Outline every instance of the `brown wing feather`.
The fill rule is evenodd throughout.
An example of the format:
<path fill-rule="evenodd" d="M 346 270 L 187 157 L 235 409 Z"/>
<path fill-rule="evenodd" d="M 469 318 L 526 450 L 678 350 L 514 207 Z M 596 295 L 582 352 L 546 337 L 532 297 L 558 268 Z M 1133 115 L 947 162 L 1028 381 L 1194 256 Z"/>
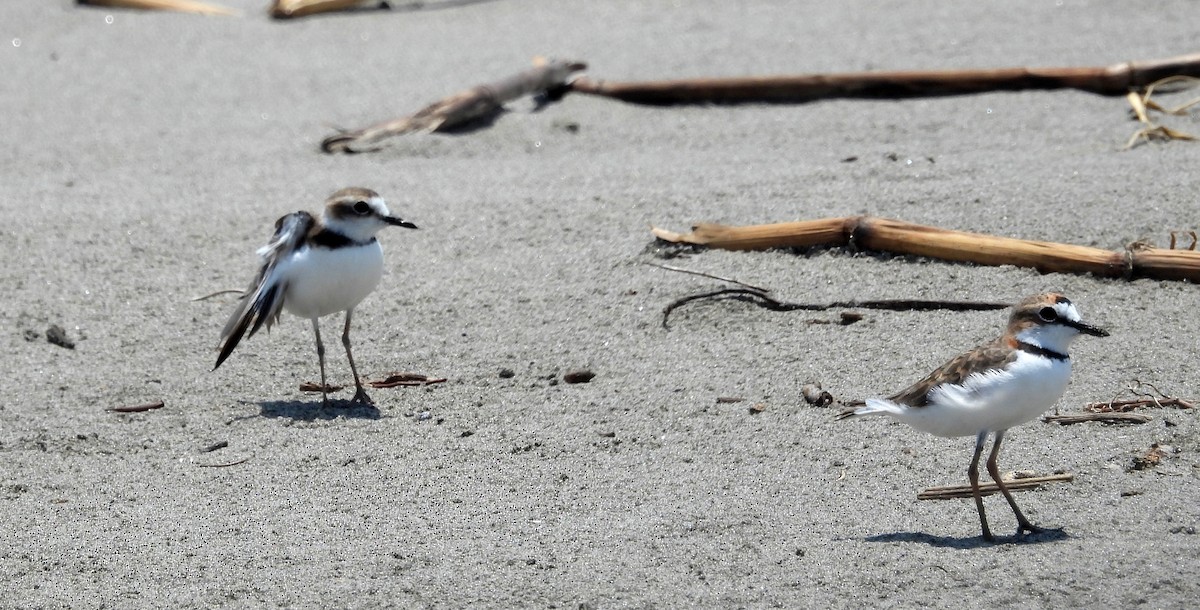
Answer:
<path fill-rule="evenodd" d="M 934 387 L 942 383 L 960 384 L 975 371 L 990 368 L 998 368 L 1012 362 L 1016 357 L 1016 352 L 1001 339 L 997 339 L 958 356 L 935 370 L 921 380 L 896 394 L 892 395 L 889 400 L 914 407 L 920 407 L 929 404 L 929 394 Z"/>

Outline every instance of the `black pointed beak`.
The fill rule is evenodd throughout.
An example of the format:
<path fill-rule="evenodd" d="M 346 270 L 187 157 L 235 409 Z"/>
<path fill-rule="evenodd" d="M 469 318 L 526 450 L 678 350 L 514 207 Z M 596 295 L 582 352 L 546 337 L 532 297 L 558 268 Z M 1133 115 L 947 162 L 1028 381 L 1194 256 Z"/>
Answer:
<path fill-rule="evenodd" d="M 1063 323 L 1071 327 L 1076 329 L 1082 333 L 1098 337 L 1107 337 L 1110 333 L 1104 329 L 1081 322 L 1063 320 Z"/>
<path fill-rule="evenodd" d="M 397 217 L 387 216 L 382 218 L 384 221 L 391 225 L 411 229 L 419 229 L 416 225 L 410 222 L 401 219 Z"/>

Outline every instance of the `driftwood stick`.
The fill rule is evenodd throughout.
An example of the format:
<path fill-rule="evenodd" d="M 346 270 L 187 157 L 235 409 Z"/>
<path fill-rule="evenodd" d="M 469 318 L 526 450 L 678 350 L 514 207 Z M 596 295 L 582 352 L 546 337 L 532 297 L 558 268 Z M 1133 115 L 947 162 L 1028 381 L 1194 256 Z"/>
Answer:
<path fill-rule="evenodd" d="M 864 216 L 850 217 L 752 226 L 734 227 L 710 223 L 697 224 L 691 233 L 683 234 L 652 227 L 652 232 L 659 240 L 735 250 L 753 250 L 785 247 L 845 246 L 985 265 L 1012 265 L 1034 268 L 1044 273 L 1087 273 L 1110 278 L 1148 278 L 1200 282 L 1200 251 L 1170 250 L 1151 247 L 1116 252 L 1083 246 L 1002 237 L 944 229 L 896 220 Z"/>
<path fill-rule="evenodd" d="M 637 82 L 611 82 L 581 78 L 569 85 L 572 91 L 618 99 L 626 102 L 653 105 L 768 103 L 796 103 L 829 98 L 901 98 L 968 94 L 992 91 L 1012 91 L 1036 89 L 1076 89 L 1103 95 L 1125 95 L 1130 88 L 1143 87 L 1164 78 L 1177 75 L 1200 76 L 1200 53 L 1163 59 L 1125 62 L 1103 67 L 1060 67 L 842 73 L 732 78 L 714 78 Z"/>
<path fill-rule="evenodd" d="M 275 0 L 269 10 L 269 15 L 276 19 L 286 19 L 307 16 L 322 13 L 360 9 L 385 9 L 389 8 L 387 0 Z"/>
<path fill-rule="evenodd" d="M 1140 414 L 1115 412 L 1085 412 L 1087 413 L 1053 414 L 1043 416 L 1042 421 L 1049 423 L 1056 423 L 1060 425 L 1069 425 L 1090 422 L 1097 422 L 1109 424 L 1142 424 L 1152 421 L 1152 417 Z"/>
<path fill-rule="evenodd" d="M 1073 481 L 1073 473 L 1063 473 L 1036 477 L 1005 479 L 1005 485 L 1011 491 L 1022 491 L 1036 489 L 1045 483 L 1066 482 Z M 918 494 L 918 500 L 941 500 L 973 497 L 971 485 L 951 485 L 951 486 L 930 487 Z M 985 496 L 998 493 L 999 489 L 995 482 L 981 483 L 979 485 L 981 495 Z"/>
<path fill-rule="evenodd" d="M 216 15 L 229 16 L 238 15 L 239 11 L 226 7 L 193 0 L 76 0 L 77 4 L 94 6 L 148 10 L 164 10 L 209 15 Z"/>
<path fill-rule="evenodd" d="M 492 83 L 474 87 L 433 103 L 414 114 L 354 131 L 344 131 L 324 139 L 321 144 L 321 150 L 328 153 L 341 152 L 346 153 L 367 152 L 379 149 L 378 143 L 388 137 L 417 132 L 445 131 L 492 115 L 501 110 L 505 103 L 523 96 L 562 89 L 573 74 L 585 68 L 585 64 L 570 61 L 537 59 L 533 68 Z"/>

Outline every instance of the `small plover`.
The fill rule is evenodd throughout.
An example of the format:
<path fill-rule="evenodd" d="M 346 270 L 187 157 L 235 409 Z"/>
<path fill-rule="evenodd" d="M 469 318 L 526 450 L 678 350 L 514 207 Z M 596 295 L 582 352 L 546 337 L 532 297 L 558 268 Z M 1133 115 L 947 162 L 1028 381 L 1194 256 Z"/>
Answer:
<path fill-rule="evenodd" d="M 353 187 L 340 190 L 330 196 L 319 219 L 303 210 L 278 218 L 271 241 L 257 251 L 262 261 L 261 267 L 224 328 L 220 340 L 220 351 L 213 370 L 217 369 L 229 356 L 244 336 L 252 336 L 262 327 L 270 328 L 278 319 L 282 310 L 311 320 L 320 364 L 323 405 L 329 406 L 325 367 L 325 352 L 319 328 L 319 318 L 344 311 L 345 319 L 342 340 L 356 384 L 355 403 L 373 404 L 363 387 L 352 355 L 349 334 L 353 309 L 375 288 L 382 276 L 384 254 L 375 234 L 389 225 L 415 229 L 416 225 L 391 215 L 382 197 L 370 189 Z"/>
<path fill-rule="evenodd" d="M 1076 307 L 1062 294 L 1047 293 L 1026 298 L 1015 305 L 1003 336 L 958 356 L 906 389 L 887 398 L 867 399 L 863 407 L 848 409 L 837 416 L 838 420 L 867 415 L 888 415 L 922 431 L 945 437 L 976 436 L 975 451 L 967 471 L 981 524 L 983 539 L 994 541 L 986 517 L 978 483 L 978 464 L 989 434 L 994 434 L 994 442 L 986 464 L 988 472 L 1013 510 L 1019 525 L 1018 533 L 1039 531 L 1020 511 L 999 472 L 998 459 L 1001 443 L 1008 428 L 1032 420 L 1051 407 L 1064 393 L 1071 373 L 1070 344 L 1081 333 L 1099 337 L 1108 336 L 1106 331 L 1082 322 Z"/>

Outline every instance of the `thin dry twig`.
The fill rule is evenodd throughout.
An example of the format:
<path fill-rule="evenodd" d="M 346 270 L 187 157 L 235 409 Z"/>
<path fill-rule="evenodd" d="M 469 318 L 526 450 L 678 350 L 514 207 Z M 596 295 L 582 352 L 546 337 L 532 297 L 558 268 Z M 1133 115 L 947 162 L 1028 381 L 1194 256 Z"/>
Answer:
<path fill-rule="evenodd" d="M 164 407 L 165 405 L 163 401 L 157 401 L 145 404 L 129 406 L 108 407 L 106 410 L 110 412 L 123 413 L 136 413 L 159 409 Z"/>
<path fill-rule="evenodd" d="M 1177 241 L 1177 235 L 1180 234 L 1190 236 L 1191 242 L 1187 248 L 1181 248 L 1190 251 L 1195 251 L 1197 246 L 1198 240 L 1197 232 L 1195 230 L 1179 231 L 1172 230 L 1174 231 L 1170 231 L 1170 238 L 1169 249 L 1174 250 L 1176 249 Z"/>
<path fill-rule="evenodd" d="M 1131 384 L 1113 396 L 1110 401 L 1089 403 L 1083 407 L 1085 411 L 1095 413 L 1122 413 L 1153 406 L 1160 408 L 1172 407 L 1182 409 L 1191 409 L 1196 407 L 1195 403 L 1176 397 L 1168 396 L 1151 383 L 1134 379 Z M 1118 400 L 1118 397 L 1128 392 L 1137 398 Z M 1142 387 L 1149 388 L 1149 391 L 1143 390 Z"/>
<path fill-rule="evenodd" d="M 220 290 L 204 295 L 195 297 L 190 300 L 193 302 L 198 302 L 226 294 L 237 294 L 241 296 L 245 294 L 245 291 L 240 289 L 223 289 L 225 290 Z"/>
<path fill-rule="evenodd" d="M 822 304 L 784 302 L 756 290 L 736 288 L 731 288 L 687 296 L 674 300 L 664 308 L 662 324 L 664 328 L 669 328 L 669 317 L 674 310 L 681 306 L 694 301 L 709 299 L 730 299 L 748 302 L 773 311 L 823 311 L 833 309 L 868 309 L 898 311 L 933 311 L 938 310 L 961 311 L 986 311 L 1004 309 L 1012 305 L 1008 303 L 897 299 L 854 301 L 844 301 Z"/>
<path fill-rule="evenodd" d="M 1042 420 L 1047 423 L 1056 423 L 1060 425 L 1069 425 L 1090 422 L 1098 422 L 1108 424 L 1141 424 L 1150 422 L 1153 418 L 1149 416 L 1140 414 L 1113 412 L 1109 413 L 1093 412 L 1086 413 L 1056 414 L 1042 416 Z"/>
<path fill-rule="evenodd" d="M 1060 473 L 1043 476 L 1020 478 L 1005 478 L 1005 485 L 1011 491 L 1022 491 L 1036 489 L 1047 483 L 1066 482 L 1073 482 L 1074 475 L 1070 473 Z M 949 485 L 951 486 L 930 487 L 918 494 L 918 500 L 941 500 L 973 497 L 973 491 L 971 485 Z M 991 495 L 999 492 L 999 487 L 993 482 L 981 483 L 979 487 L 981 496 Z"/>
<path fill-rule="evenodd" d="M 200 463 L 195 464 L 199 467 L 210 468 L 222 468 L 234 466 L 239 465 L 248 461 L 252 458 L 248 457 L 236 461 L 225 463 L 212 464 Z"/>
<path fill-rule="evenodd" d="M 1167 114 L 1176 115 L 1185 113 L 1190 107 L 1200 103 L 1200 97 L 1173 108 L 1165 108 L 1151 99 L 1156 88 L 1170 86 L 1194 87 L 1200 84 L 1200 78 L 1182 75 L 1176 75 L 1153 82 L 1147 85 L 1141 93 L 1130 91 L 1125 95 L 1136 118 L 1144 126 L 1129 138 L 1123 149 L 1128 150 L 1143 141 L 1166 140 L 1178 140 L 1193 141 L 1198 139 L 1192 135 L 1155 122 L 1149 116 L 1149 110 L 1155 110 Z"/>
<path fill-rule="evenodd" d="M 659 268 L 670 271 L 694 275 L 740 285 L 763 293 L 770 292 L 770 289 L 749 284 L 738 280 L 715 275 L 704 272 L 696 271 L 674 266 L 650 262 L 644 262 L 643 264 L 650 266 Z"/>

